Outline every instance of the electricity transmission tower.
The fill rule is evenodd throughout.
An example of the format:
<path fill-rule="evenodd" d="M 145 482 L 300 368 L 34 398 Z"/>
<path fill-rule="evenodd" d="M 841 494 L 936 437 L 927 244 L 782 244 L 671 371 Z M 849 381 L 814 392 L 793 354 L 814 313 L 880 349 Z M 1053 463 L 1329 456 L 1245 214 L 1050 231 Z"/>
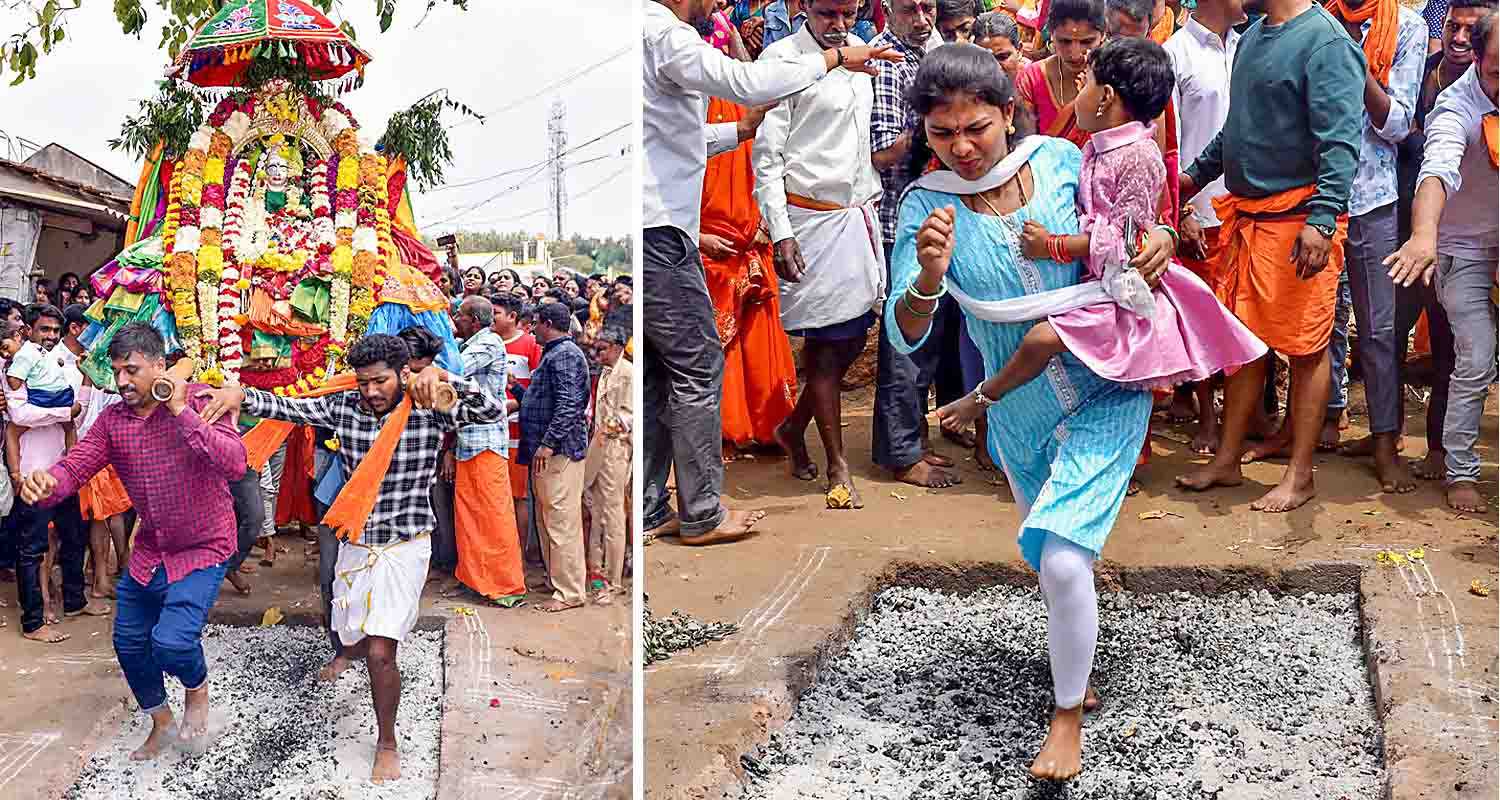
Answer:
<path fill-rule="evenodd" d="M 548 133 L 550 166 L 549 183 L 549 216 L 553 226 L 552 235 L 553 241 L 561 241 L 564 236 L 564 219 L 568 200 L 565 176 L 566 170 L 563 156 L 567 149 L 566 114 L 566 106 L 560 98 L 551 104 L 548 120 Z"/>

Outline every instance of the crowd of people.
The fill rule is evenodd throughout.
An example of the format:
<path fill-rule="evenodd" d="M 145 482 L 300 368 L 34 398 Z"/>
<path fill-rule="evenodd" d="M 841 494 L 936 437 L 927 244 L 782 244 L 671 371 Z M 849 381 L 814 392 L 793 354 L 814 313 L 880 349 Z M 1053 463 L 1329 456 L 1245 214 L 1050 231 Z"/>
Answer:
<path fill-rule="evenodd" d="M 804 435 L 817 422 L 828 508 L 862 507 L 841 432 L 840 383 L 879 324 L 872 456 L 895 479 L 940 490 L 962 479 L 930 442 L 927 401 L 935 395 L 942 434 L 973 448 L 979 466 L 1002 471 L 1023 517 L 1018 541 L 1045 594 L 1056 713 L 1031 772 L 1040 779 L 1068 779 L 1081 769 L 1081 715 L 1098 702 L 1089 686 L 1099 621 L 1092 569 L 1126 497 L 1151 476 L 1147 431 L 1154 409 L 1199 426 L 1191 448 L 1209 459 L 1174 480 L 1179 490 L 1197 492 L 1241 484 L 1243 463 L 1287 457 L 1283 478 L 1250 508 L 1287 513 L 1315 497 L 1314 454 L 1322 449 L 1373 460 L 1372 489 L 1410 493 L 1417 478 L 1443 481 L 1447 505 L 1460 512 L 1485 513 L 1475 448 L 1485 400 L 1496 375 L 1497 155 L 1496 101 L 1500 59 L 1494 0 L 1431 0 L 1421 15 L 1393 0 L 1044 0 L 1024 3 L 965 0 L 778 0 L 772 3 L 647 0 L 644 31 L 644 535 L 703 545 L 751 535 L 763 515 L 724 507 L 721 445 L 779 447 L 797 480 L 818 478 Z M 1408 353 L 1416 327 L 1430 357 L 1426 455 L 1408 465 L 1402 456 L 1407 383 L 1420 379 Z M 1351 362 L 1364 382 L 1370 436 L 1342 444 Z M 1282 362 L 1289 375 L 1284 407 L 1275 376 Z M 666 486 L 676 473 L 676 509 Z"/>
<path fill-rule="evenodd" d="M 394 726 L 401 688 L 395 649 L 414 624 L 425 584 L 445 579 L 438 591 L 517 608 L 531 589 L 550 595 L 533 607 L 545 613 L 615 603 L 626 591 L 633 418 L 631 280 L 563 276 L 557 287 L 532 300 L 507 291 L 502 278 L 452 291 L 453 313 L 436 327 L 416 323 L 393 333 L 367 332 L 346 355 L 349 371 L 295 397 L 233 385 L 192 384 L 193 365 L 144 322 L 114 329 L 108 345 L 115 391 L 99 390 L 78 368 L 91 318 L 85 305 L 0 300 L 0 352 L 5 358 L 6 481 L 1 482 L 0 580 L 16 583 L 24 639 L 53 644 L 70 638 L 64 618 L 114 615 L 114 645 L 129 686 L 154 726 L 135 758 L 155 758 L 174 737 L 191 743 L 207 736 L 208 680 L 199 637 L 223 582 L 251 595 L 252 551 L 262 549 L 261 567 L 274 565 L 279 530 L 299 526 L 317 565 L 324 617 L 335 655 L 319 676 L 330 681 L 357 659 L 368 664 L 379 726 L 372 776 L 381 781 L 400 777 Z M 164 674 L 178 678 L 186 690 L 186 717 L 179 723 L 165 699 Z M 75 299 L 83 291 L 64 279 L 57 290 Z"/>

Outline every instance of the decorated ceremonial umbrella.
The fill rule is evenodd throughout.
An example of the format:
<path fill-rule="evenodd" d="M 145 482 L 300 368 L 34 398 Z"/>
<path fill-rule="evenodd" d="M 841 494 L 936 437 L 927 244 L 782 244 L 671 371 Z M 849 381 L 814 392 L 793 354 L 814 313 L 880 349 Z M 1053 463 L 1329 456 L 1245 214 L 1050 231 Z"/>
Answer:
<path fill-rule="evenodd" d="M 311 80 L 330 81 L 342 78 L 349 83 L 341 89 L 355 88 L 362 79 L 364 67 L 371 59 L 338 26 L 304 0 L 231 0 L 195 33 L 166 74 L 202 87 L 222 87 L 241 86 L 246 69 L 257 60 L 272 59 L 301 64 Z"/>

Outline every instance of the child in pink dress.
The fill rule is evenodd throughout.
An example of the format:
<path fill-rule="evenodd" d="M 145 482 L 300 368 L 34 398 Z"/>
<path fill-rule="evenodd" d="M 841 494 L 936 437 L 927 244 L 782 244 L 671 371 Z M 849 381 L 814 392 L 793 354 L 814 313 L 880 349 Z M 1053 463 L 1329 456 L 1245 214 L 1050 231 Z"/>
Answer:
<path fill-rule="evenodd" d="M 1088 279 L 1097 280 L 1129 260 L 1126 230 L 1146 233 L 1155 225 L 1157 204 L 1166 176 L 1161 153 L 1147 124 L 1164 111 L 1174 82 L 1170 59 L 1161 47 L 1146 39 L 1119 38 L 1090 52 L 1087 80 L 1076 101 L 1078 124 L 1092 135 L 1083 150 L 1079 182 L 1080 234 L 1055 237 L 1036 221 L 1026 221 L 1020 238 L 1026 257 L 1064 263 L 1086 255 Z M 1206 379 L 1219 371 L 1233 370 L 1264 355 L 1268 348 L 1218 301 L 1211 289 L 1185 267 L 1172 263 L 1149 296 L 1155 309 L 1145 317 L 1114 302 L 1102 302 L 1053 315 L 1030 330 L 1008 363 L 976 389 L 992 401 L 1039 376 L 1053 356 L 1069 351 L 1102 378 L 1147 389 Z M 987 405 L 972 393 L 937 410 L 943 426 L 959 430 L 979 416 Z"/>

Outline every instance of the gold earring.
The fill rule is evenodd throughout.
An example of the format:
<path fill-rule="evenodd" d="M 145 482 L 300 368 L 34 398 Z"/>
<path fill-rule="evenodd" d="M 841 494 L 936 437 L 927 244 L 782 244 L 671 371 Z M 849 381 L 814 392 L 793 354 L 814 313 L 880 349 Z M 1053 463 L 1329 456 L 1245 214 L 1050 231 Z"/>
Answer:
<path fill-rule="evenodd" d="M 1014 126 L 1013 122 L 1008 125 L 1007 130 L 1007 134 L 1011 135 L 1015 134 L 1016 130 L 1015 126 Z"/>

